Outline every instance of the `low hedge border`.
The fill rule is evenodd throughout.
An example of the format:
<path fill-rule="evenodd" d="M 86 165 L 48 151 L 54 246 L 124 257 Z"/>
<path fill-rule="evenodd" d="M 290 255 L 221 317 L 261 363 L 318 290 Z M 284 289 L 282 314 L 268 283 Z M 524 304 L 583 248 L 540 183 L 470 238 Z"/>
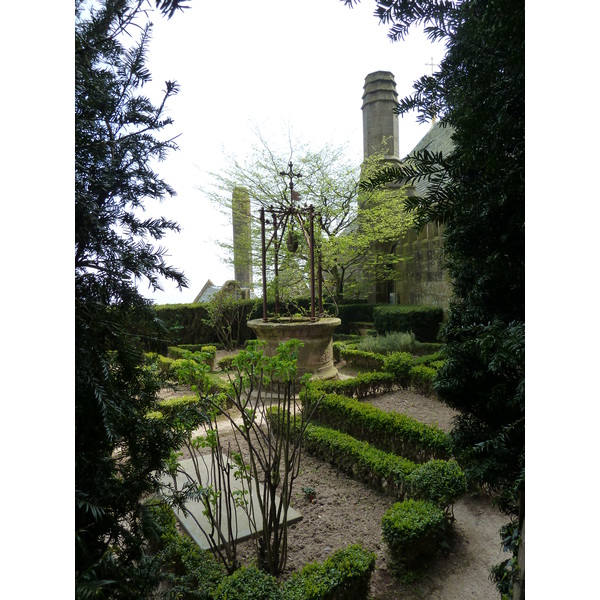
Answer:
<path fill-rule="evenodd" d="M 415 497 L 433 502 L 450 515 L 452 514 L 452 506 L 466 490 L 466 476 L 454 460 L 434 459 L 422 464 L 418 464 L 406 458 L 377 448 L 348 434 L 320 424 L 309 423 L 306 427 L 303 441 L 305 449 L 310 453 L 333 465 L 350 476 L 402 500 L 406 497 Z M 280 420 L 278 409 L 274 407 L 267 411 L 267 418 L 271 420 L 273 430 L 277 433 Z M 294 431 L 298 431 L 298 425 L 293 426 Z"/>
<path fill-rule="evenodd" d="M 378 449 L 371 446 L 366 442 L 358 440 L 350 435 L 331 428 L 311 423 L 306 426 L 303 438 L 303 445 L 307 452 L 333 465 L 339 470 L 358 480 L 399 499 L 403 499 L 408 492 L 410 487 L 409 476 L 417 468 L 417 464 L 405 458 Z M 267 413 L 268 418 L 272 419 L 273 429 L 277 431 L 278 418 L 277 409 L 272 408 Z"/>
<path fill-rule="evenodd" d="M 371 370 L 380 371 L 384 370 L 384 366 L 385 356 L 380 354 L 364 351 L 363 351 L 350 347 L 338 342 L 339 358 L 345 360 L 348 365 L 356 367 L 366 368 Z"/>
<path fill-rule="evenodd" d="M 384 411 L 369 404 L 342 395 L 326 394 L 317 402 L 322 395 L 312 391 L 306 396 L 305 405 L 309 413 L 314 409 L 313 418 L 327 425 L 340 430 L 354 437 L 372 444 L 381 450 L 394 453 L 414 461 L 422 463 L 433 458 L 449 458 L 451 451 L 451 442 L 449 436 L 437 426 L 425 424 L 401 413 Z M 317 384 L 316 389 L 321 392 L 325 387 Z"/>
<path fill-rule="evenodd" d="M 452 514 L 452 506 L 466 490 L 466 477 L 455 461 L 437 461 L 433 469 L 429 463 L 417 464 L 407 459 L 378 449 L 345 433 L 319 425 L 309 424 L 306 429 L 304 437 L 304 444 L 307 451 L 332 464 L 355 479 L 359 480 L 401 500 L 416 495 L 421 499 L 433 502 L 448 515 Z M 445 486 L 449 488 L 445 494 L 438 491 Z"/>
<path fill-rule="evenodd" d="M 398 386 L 404 389 L 411 387 L 421 393 L 431 395 L 435 393 L 433 383 L 438 370 L 444 363 L 441 352 L 420 357 L 416 357 L 406 352 L 397 352 L 385 355 L 355 349 L 341 342 L 333 342 L 333 349 L 334 361 L 345 360 L 348 365 L 370 369 L 375 372 L 367 374 L 361 373 L 355 378 L 323 383 L 323 389 L 327 392 L 338 393 L 351 397 L 363 398 L 369 395 L 390 392 Z"/>
<path fill-rule="evenodd" d="M 317 380 L 312 383 L 313 387 L 324 393 L 328 393 L 339 394 L 351 398 L 363 399 L 369 396 L 381 394 L 393 391 L 397 386 L 394 376 L 390 373 L 382 372 L 373 372 L 371 373 L 361 373 L 353 378 L 337 380 Z"/>

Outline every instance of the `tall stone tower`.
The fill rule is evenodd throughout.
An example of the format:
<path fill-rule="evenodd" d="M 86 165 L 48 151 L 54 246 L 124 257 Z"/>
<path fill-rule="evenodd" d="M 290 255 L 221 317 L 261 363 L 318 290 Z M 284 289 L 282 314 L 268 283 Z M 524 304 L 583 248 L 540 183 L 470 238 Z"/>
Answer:
<path fill-rule="evenodd" d="M 242 287 L 251 289 L 252 285 L 252 251 L 251 228 L 250 200 L 248 190 L 242 187 L 235 187 L 233 191 L 232 200 L 233 246 L 234 262 L 234 275 L 235 279 Z"/>
<path fill-rule="evenodd" d="M 382 149 L 382 143 L 385 139 L 385 157 L 388 162 L 399 163 L 399 134 L 398 115 L 394 111 L 398 98 L 394 76 L 390 71 L 378 71 L 365 76 L 362 110 L 363 114 L 363 143 L 365 159 Z"/>

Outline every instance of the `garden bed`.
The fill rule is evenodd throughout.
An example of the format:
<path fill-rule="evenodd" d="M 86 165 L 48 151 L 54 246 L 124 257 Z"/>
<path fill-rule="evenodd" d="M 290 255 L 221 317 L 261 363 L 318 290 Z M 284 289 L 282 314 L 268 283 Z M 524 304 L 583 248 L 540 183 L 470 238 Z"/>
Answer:
<path fill-rule="evenodd" d="M 454 507 L 455 523 L 450 552 L 435 558 L 421 581 L 410 585 L 399 584 L 388 571 L 386 552 L 381 533 L 381 520 L 384 513 L 393 503 L 393 499 L 339 472 L 333 466 L 305 453 L 302 458 L 300 474 L 295 483 L 292 506 L 303 515 L 303 519 L 289 529 L 289 557 L 287 567 L 281 578 L 286 579 L 292 572 L 313 561 L 321 562 L 338 549 L 357 543 L 377 554 L 376 568 L 372 578 L 372 598 L 378 600 L 402 598 L 410 600 L 425 599 L 461 600 L 465 598 L 490 599 L 499 597 L 494 585 L 489 579 L 489 568 L 507 557 L 501 549 L 498 531 L 508 519 L 493 507 L 488 497 L 465 495 Z M 383 410 L 393 410 L 402 412 L 430 424 L 436 423 L 448 432 L 454 411 L 435 398 L 424 396 L 409 390 L 399 390 L 373 398 L 370 402 Z M 238 551 L 243 564 L 251 564 L 256 556 L 251 541 L 239 545 Z M 316 497 L 311 501 L 302 488 L 313 488 Z"/>

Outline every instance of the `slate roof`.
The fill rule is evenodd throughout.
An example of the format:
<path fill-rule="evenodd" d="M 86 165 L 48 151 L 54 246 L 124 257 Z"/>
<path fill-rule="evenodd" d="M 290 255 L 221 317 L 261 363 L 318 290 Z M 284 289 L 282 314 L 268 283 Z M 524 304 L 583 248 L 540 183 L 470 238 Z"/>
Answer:
<path fill-rule="evenodd" d="M 453 133 L 453 128 L 449 126 L 443 127 L 437 122 L 431 126 L 430 130 L 426 134 L 407 156 L 404 160 L 408 159 L 417 152 L 422 150 L 426 150 L 433 153 L 437 153 L 441 152 L 444 156 L 451 153 L 454 147 L 451 137 Z M 414 186 L 415 194 L 422 197 L 428 186 L 428 181 L 419 181 Z"/>
<path fill-rule="evenodd" d="M 195 299 L 193 303 L 207 302 L 211 300 L 211 298 L 222 288 L 219 286 L 215 286 L 209 278 Z"/>

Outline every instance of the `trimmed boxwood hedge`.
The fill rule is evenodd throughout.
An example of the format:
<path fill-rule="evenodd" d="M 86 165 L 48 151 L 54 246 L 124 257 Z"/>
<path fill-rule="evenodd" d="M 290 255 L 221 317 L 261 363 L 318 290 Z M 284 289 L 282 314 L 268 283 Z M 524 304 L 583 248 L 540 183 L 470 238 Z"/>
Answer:
<path fill-rule="evenodd" d="M 378 449 L 343 432 L 330 428 L 313 424 L 309 424 L 306 429 L 304 437 L 304 447 L 310 453 L 334 465 L 340 470 L 352 477 L 389 494 L 399 499 L 403 499 L 409 490 L 409 476 L 417 467 L 416 463 L 402 457 Z"/>
<path fill-rule="evenodd" d="M 321 564 L 317 563 L 310 563 L 294 574 L 283 585 L 284 600 L 365 600 L 369 597 L 370 579 L 375 566 L 376 555 L 357 544 L 353 544 L 344 549 L 338 550 Z"/>
<path fill-rule="evenodd" d="M 402 413 L 396 412 L 387 412 L 373 406 L 345 396 L 330 394 L 318 395 L 319 385 L 307 397 L 305 401 L 307 411 L 309 415 L 314 408 L 313 419 L 371 444 L 383 451 L 392 452 L 417 462 L 424 462 L 432 458 L 449 458 L 451 450 L 450 437 L 438 427 L 433 425 L 427 425 Z"/>
<path fill-rule="evenodd" d="M 418 365 L 411 368 L 409 372 L 410 385 L 417 391 L 423 394 L 430 395 L 434 393 L 433 384 L 437 371 L 435 368 L 430 367 L 423 365 Z"/>
<path fill-rule="evenodd" d="M 382 517 L 382 534 L 387 547 L 390 560 L 391 571 L 396 575 L 400 575 L 422 565 L 423 561 L 435 553 L 440 543 L 446 535 L 447 525 L 445 513 L 434 504 L 423 500 L 408 499 L 393 505 Z"/>
<path fill-rule="evenodd" d="M 440 508 L 445 509 L 450 517 L 453 504 L 469 489 L 466 476 L 456 461 L 452 460 L 432 460 L 415 468 L 410 477 L 410 494 L 412 498 L 430 501 Z"/>
<path fill-rule="evenodd" d="M 350 398 L 354 397 L 361 399 L 374 395 L 386 393 L 394 390 L 397 386 L 395 378 L 391 373 L 381 372 L 375 372 L 371 373 L 360 373 L 356 377 L 337 380 L 317 380 L 312 383 L 314 389 L 324 393 L 328 393 L 339 394 Z"/>
<path fill-rule="evenodd" d="M 384 355 L 366 351 L 359 350 L 349 346 L 339 344 L 339 357 L 344 360 L 350 366 L 363 368 L 371 370 L 380 371 L 384 370 L 383 368 L 385 357 Z"/>
<path fill-rule="evenodd" d="M 443 319 L 443 309 L 438 307 L 424 306 L 384 305 L 377 305 L 373 311 L 373 322 L 378 334 L 383 335 L 388 332 L 413 332 L 417 340 L 421 342 L 437 342 L 439 332 Z"/>
<path fill-rule="evenodd" d="M 284 600 L 283 593 L 275 578 L 253 566 L 241 567 L 232 574 L 222 580 L 215 592 L 213 600 Z"/>

